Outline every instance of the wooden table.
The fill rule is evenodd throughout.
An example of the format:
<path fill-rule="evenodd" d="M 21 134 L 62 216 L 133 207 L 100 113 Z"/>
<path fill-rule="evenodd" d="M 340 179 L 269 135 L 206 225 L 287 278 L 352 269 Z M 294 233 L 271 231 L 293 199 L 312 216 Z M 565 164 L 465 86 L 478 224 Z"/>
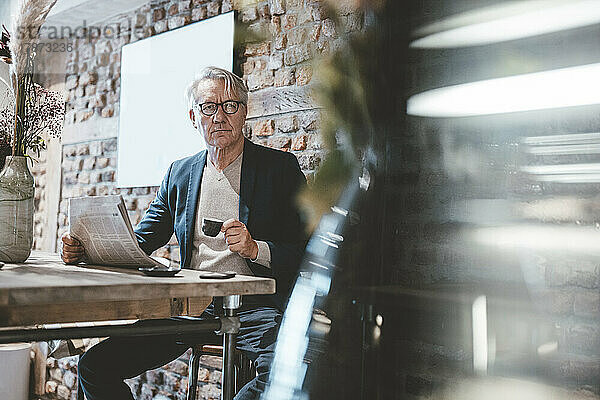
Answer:
<path fill-rule="evenodd" d="M 240 295 L 275 293 L 275 283 L 273 279 L 248 276 L 238 276 L 225 280 L 199 279 L 199 271 L 183 270 L 174 277 L 161 278 L 145 276 L 135 269 L 129 269 L 86 265 L 74 266 L 64 265 L 57 254 L 34 252 L 24 264 L 7 264 L 0 271 L 0 337 L 10 331 L 16 332 L 26 339 L 34 340 L 35 334 L 47 335 L 49 331 L 39 326 L 44 324 L 137 319 L 150 319 L 200 315 L 214 297 L 224 297 L 226 304 L 236 304 Z M 86 332 L 84 328 L 67 328 L 50 332 L 54 335 L 63 333 L 69 337 L 89 337 L 89 332 L 105 332 L 100 330 Z M 229 389 L 231 365 L 224 365 L 223 374 L 224 384 L 222 389 L 225 394 Z M 121 325 L 104 325 L 107 332 L 117 332 L 121 335 L 128 327 Z M 230 345 L 236 334 L 225 333 L 224 338 L 229 340 Z M 224 364 L 231 359 L 229 354 L 224 354 Z M 26 329 L 14 330 L 19 327 L 29 327 Z"/>

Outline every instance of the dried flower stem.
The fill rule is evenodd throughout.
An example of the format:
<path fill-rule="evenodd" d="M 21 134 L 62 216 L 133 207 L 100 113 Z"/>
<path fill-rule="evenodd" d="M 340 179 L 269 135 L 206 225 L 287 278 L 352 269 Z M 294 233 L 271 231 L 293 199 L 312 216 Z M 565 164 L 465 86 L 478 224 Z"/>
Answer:
<path fill-rule="evenodd" d="M 58 0 L 21 0 L 18 14 L 14 22 L 14 31 L 9 43 L 12 60 L 12 79 L 16 99 L 12 151 L 14 156 L 26 156 L 28 149 L 32 149 L 39 155 L 39 150 L 46 147 L 41 135 L 45 129 L 50 128 L 51 133 L 60 132 L 60 124 L 64 116 L 64 104 L 60 100 L 34 83 L 33 79 L 34 69 L 34 62 L 36 55 L 35 48 L 39 40 L 39 32 L 48 14 Z M 42 99 L 46 103 L 42 105 Z"/>
<path fill-rule="evenodd" d="M 35 92 L 33 80 L 34 65 L 33 64 L 33 57 L 29 56 L 30 49 L 27 49 L 28 55 L 26 59 L 26 64 L 22 75 L 17 76 L 16 100 L 15 137 L 13 141 L 13 156 L 25 156 L 28 147 L 28 133 L 29 117 L 35 101 Z"/>
<path fill-rule="evenodd" d="M 13 33 L 10 45 L 14 66 L 14 73 L 18 76 L 26 73 L 27 63 L 27 58 L 31 57 L 35 58 L 35 52 L 29 52 L 39 41 L 39 31 L 52 7 L 56 4 L 57 0 L 21 0 L 19 10 L 13 26 Z"/>

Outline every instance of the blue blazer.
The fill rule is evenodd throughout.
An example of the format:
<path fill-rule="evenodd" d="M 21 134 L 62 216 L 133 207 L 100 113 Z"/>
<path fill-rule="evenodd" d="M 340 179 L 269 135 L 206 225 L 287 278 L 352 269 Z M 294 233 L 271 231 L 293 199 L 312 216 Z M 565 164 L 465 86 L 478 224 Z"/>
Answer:
<path fill-rule="evenodd" d="M 241 171 L 239 214 L 239 220 L 245 224 L 254 239 L 268 242 L 271 254 L 271 269 L 246 259 L 247 264 L 256 276 L 276 278 L 278 294 L 268 297 L 281 310 L 285 305 L 289 291 L 296 277 L 298 269 L 306 244 L 305 225 L 296 206 L 296 194 L 307 183 L 296 158 L 293 154 L 260 146 L 245 139 Z M 190 268 L 197 205 L 203 172 L 207 161 L 207 151 L 205 150 L 195 155 L 176 161 L 169 167 L 156 196 L 135 230 L 140 247 L 148 254 L 168 243 L 174 231 L 179 242 L 181 264 L 183 268 Z"/>

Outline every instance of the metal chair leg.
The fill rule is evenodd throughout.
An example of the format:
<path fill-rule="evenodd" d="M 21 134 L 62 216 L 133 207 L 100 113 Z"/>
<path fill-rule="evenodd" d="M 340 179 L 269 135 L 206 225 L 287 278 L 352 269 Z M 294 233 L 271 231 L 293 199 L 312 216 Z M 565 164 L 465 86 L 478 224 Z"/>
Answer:
<path fill-rule="evenodd" d="M 85 398 L 83 390 L 81 385 L 78 381 L 77 390 L 77 400 L 85 400 Z"/>
<path fill-rule="evenodd" d="M 239 391 L 243 385 L 241 380 L 243 375 L 243 355 L 240 353 L 236 353 L 235 361 L 234 366 L 234 391 L 235 393 L 239 392 Z"/>
<path fill-rule="evenodd" d="M 236 367 L 236 392 L 239 392 L 243 386 L 256 377 L 256 372 L 253 361 L 252 361 L 240 353 Z"/>
<path fill-rule="evenodd" d="M 81 383 L 79 379 L 79 376 L 77 376 L 77 400 L 85 400 L 85 397 Z M 82 355 L 79 355 L 79 359 L 81 356 Z"/>
<path fill-rule="evenodd" d="M 197 345 L 192 347 L 192 353 L 190 357 L 189 363 L 188 374 L 188 387 L 187 400 L 196 400 L 197 396 L 197 388 L 198 380 L 199 364 L 200 358 L 202 351 L 202 345 Z"/>

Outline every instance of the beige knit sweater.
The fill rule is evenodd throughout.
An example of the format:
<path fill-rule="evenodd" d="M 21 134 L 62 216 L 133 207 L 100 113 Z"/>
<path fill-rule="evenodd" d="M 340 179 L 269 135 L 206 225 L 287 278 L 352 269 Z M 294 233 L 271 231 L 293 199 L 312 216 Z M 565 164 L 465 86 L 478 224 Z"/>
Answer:
<path fill-rule="evenodd" d="M 202 219 L 206 217 L 224 221 L 231 218 L 239 219 L 239 201 L 241 170 L 243 153 L 222 171 L 217 170 L 210 160 L 207 160 L 203 174 L 197 206 L 191 262 L 190 266 L 194 269 L 222 272 L 227 271 L 234 271 L 239 274 L 252 275 L 252 271 L 247 265 L 245 259 L 238 254 L 230 251 L 225 240 L 222 232 L 215 237 L 206 236 L 202 231 Z M 259 249 L 258 257 L 255 261 L 270 268 L 270 251 L 268 246 L 265 242 L 257 241 Z"/>

